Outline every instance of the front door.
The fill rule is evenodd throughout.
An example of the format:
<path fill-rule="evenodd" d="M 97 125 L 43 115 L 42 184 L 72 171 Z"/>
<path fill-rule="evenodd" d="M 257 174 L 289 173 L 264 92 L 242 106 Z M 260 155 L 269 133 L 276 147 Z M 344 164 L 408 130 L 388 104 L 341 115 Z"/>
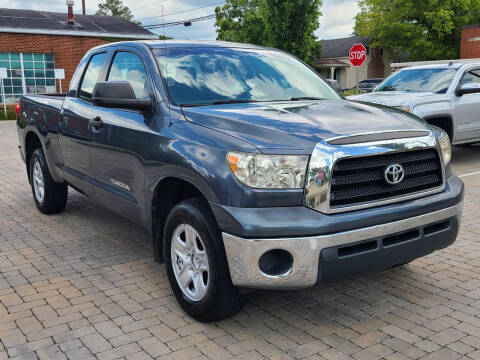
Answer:
<path fill-rule="evenodd" d="M 106 53 L 100 53 L 92 56 L 84 73 L 77 97 L 73 97 L 67 96 L 60 114 L 60 124 L 59 128 L 60 132 L 59 141 L 63 159 L 63 164 L 55 164 L 62 167 L 64 177 L 72 186 L 89 195 L 93 195 L 93 189 L 92 182 L 94 175 L 89 149 L 92 139 L 92 132 L 88 122 L 92 119 L 92 108 L 89 101 L 95 84 L 98 80 L 103 64 L 106 58 Z"/>
<path fill-rule="evenodd" d="M 144 173 L 145 164 L 143 154 L 149 151 L 146 142 L 147 123 L 153 111 L 144 112 L 137 110 L 105 108 L 96 105 L 93 109 L 93 115 L 102 125 L 93 131 L 93 140 L 91 148 L 91 154 L 95 175 L 95 190 L 98 201 L 118 213 L 136 222 L 141 222 L 145 212 Z M 116 51 L 113 57 L 111 65 L 105 81 L 129 81 L 133 88 L 137 98 L 151 97 L 151 91 L 144 63 L 140 55 L 127 51 Z"/>
<path fill-rule="evenodd" d="M 470 139 L 476 139 L 480 138 L 480 93 L 473 93 L 471 94 L 465 94 L 461 96 L 455 96 L 454 100 L 455 104 L 456 132 L 456 141 L 466 141 Z M 460 87 L 464 86 L 471 87 L 480 87 L 480 69 L 478 68 L 467 70 L 460 81 Z"/>

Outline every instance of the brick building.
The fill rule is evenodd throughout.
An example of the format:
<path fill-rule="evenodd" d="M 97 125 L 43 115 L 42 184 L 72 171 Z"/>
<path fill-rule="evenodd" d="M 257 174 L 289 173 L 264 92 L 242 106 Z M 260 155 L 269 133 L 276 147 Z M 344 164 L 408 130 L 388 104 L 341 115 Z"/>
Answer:
<path fill-rule="evenodd" d="M 23 93 L 54 93 L 60 91 L 59 82 L 55 80 L 54 68 L 65 69 L 65 78 L 62 82 L 62 91 L 66 91 L 78 63 L 89 48 L 112 41 L 140 39 L 158 39 L 158 36 L 144 29 L 139 25 L 119 18 L 107 16 L 77 15 L 50 12 L 10 9 L 0 9 L 0 68 L 7 68 L 9 78 L 3 79 L 6 99 L 6 103 L 15 103 Z"/>
<path fill-rule="evenodd" d="M 480 25 L 472 25 L 463 28 L 461 36 L 460 59 L 465 59 L 480 58 Z"/>

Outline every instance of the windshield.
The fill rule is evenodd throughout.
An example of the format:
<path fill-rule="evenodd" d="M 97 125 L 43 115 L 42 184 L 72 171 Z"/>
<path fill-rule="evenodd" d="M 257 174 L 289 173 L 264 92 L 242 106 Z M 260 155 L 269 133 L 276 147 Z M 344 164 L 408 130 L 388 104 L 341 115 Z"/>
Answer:
<path fill-rule="evenodd" d="M 295 58 L 282 52 L 271 50 L 224 48 L 176 48 L 160 49 L 154 51 L 167 86 L 170 97 L 176 105 L 202 105 L 225 102 L 244 102 L 290 100 L 302 98 L 340 99 L 341 97 L 313 71 Z"/>
<path fill-rule="evenodd" d="M 446 93 L 451 82 L 457 70 L 455 69 L 413 69 L 411 70 L 403 70 L 398 72 L 381 84 L 377 91 L 402 91 L 423 92 Z"/>

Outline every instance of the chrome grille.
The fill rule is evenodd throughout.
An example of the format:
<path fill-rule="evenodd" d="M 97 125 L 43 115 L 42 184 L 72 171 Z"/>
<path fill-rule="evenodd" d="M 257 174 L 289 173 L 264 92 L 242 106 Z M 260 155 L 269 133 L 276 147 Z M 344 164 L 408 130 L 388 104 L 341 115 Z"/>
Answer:
<path fill-rule="evenodd" d="M 441 187 L 443 183 L 441 163 L 437 149 L 425 149 L 421 150 L 409 151 L 342 159 L 338 160 L 333 167 L 330 192 L 330 208 L 378 201 L 425 191 Z M 405 178 L 399 184 L 391 185 L 386 182 L 384 174 L 385 168 L 392 164 L 401 164 L 405 172 Z"/>

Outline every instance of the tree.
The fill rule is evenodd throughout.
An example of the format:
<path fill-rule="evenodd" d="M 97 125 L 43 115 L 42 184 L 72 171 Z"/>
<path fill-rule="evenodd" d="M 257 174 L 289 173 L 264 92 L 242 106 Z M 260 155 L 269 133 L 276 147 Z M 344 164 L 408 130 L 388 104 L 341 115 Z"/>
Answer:
<path fill-rule="evenodd" d="M 319 10 L 322 4 L 322 0 L 227 0 L 225 6 L 215 8 L 217 39 L 221 40 L 275 47 L 290 52 L 306 62 L 313 63 L 313 56 L 320 53 L 321 48 L 314 34 L 319 25 L 318 19 L 321 14 Z"/>
<path fill-rule="evenodd" d="M 322 5 L 322 0 L 263 0 L 261 7 L 261 11 L 263 15 L 268 37 L 270 45 L 293 54 L 305 61 L 312 64 L 315 56 L 319 55 L 321 51 L 321 45 L 317 40 L 314 32 L 319 26 L 320 8 Z"/>
<path fill-rule="evenodd" d="M 360 11 L 356 17 L 355 32 L 361 36 L 368 36 L 371 40 L 370 46 L 389 48 L 395 51 L 396 59 L 403 57 L 413 61 L 419 60 L 454 59 L 459 57 L 461 30 L 463 26 L 480 22 L 480 0 L 359 0 Z"/>
<path fill-rule="evenodd" d="M 228 0 L 223 7 L 216 7 L 215 11 L 216 17 L 217 39 L 220 40 L 254 44 L 259 45 L 266 45 L 264 33 L 265 31 L 265 25 L 261 15 L 259 6 L 260 0 Z"/>
<path fill-rule="evenodd" d="M 98 9 L 95 15 L 112 16 L 119 17 L 124 19 L 128 21 L 132 21 L 133 15 L 131 11 L 128 7 L 123 4 L 122 0 L 105 0 L 105 2 L 98 5 Z"/>

